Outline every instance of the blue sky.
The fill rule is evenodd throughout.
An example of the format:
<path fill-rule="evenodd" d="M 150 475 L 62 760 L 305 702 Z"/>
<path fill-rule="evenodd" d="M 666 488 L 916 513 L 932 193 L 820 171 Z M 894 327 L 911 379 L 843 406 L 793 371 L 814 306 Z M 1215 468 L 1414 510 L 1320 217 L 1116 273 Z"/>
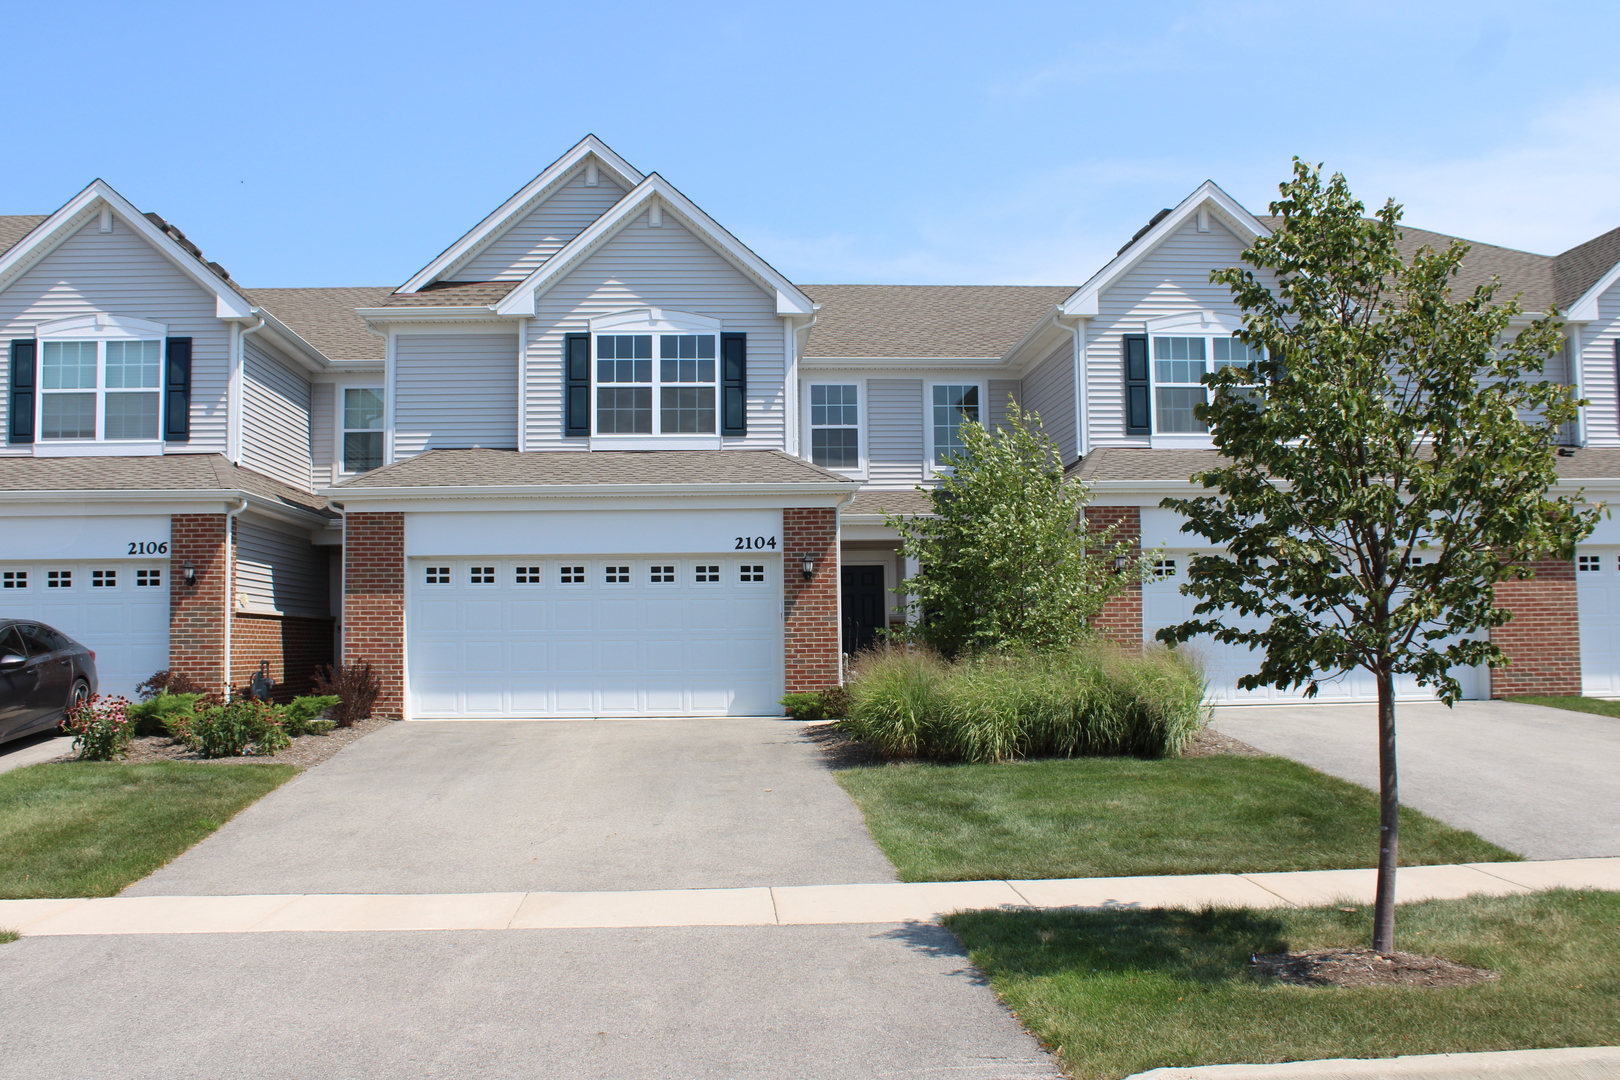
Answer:
<path fill-rule="evenodd" d="M 661 173 L 779 269 L 801 283 L 1078 284 L 1154 213 L 1209 178 L 1261 213 L 1295 153 L 1342 171 L 1370 205 L 1395 196 L 1413 225 L 1550 254 L 1620 225 L 1620 5 L 1591 2 L 1136 3 L 884 4 L 413 3 L 390 3 L 20 5 L 8 12 L 6 124 L 15 156 L 0 183 L 0 213 L 50 212 L 99 175 L 141 207 L 165 215 L 247 286 L 397 285 L 589 131 L 643 170 Z"/>

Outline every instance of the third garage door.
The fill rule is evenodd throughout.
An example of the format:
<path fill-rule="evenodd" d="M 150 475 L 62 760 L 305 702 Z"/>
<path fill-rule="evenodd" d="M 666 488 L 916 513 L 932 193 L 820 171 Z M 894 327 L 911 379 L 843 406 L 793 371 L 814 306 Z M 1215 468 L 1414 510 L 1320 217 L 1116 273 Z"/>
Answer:
<path fill-rule="evenodd" d="M 410 559 L 406 628 L 410 715 L 420 719 L 623 716 L 776 715 L 783 685 L 782 592 L 779 556 L 590 556 Z"/>

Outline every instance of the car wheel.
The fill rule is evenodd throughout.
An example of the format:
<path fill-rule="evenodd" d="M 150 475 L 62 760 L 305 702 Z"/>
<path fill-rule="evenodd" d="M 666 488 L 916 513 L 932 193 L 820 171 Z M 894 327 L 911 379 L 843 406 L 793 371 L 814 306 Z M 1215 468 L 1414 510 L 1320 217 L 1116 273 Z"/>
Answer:
<path fill-rule="evenodd" d="M 89 699 L 91 692 L 88 682 L 83 679 L 78 679 L 73 683 L 65 712 L 69 712 Z"/>

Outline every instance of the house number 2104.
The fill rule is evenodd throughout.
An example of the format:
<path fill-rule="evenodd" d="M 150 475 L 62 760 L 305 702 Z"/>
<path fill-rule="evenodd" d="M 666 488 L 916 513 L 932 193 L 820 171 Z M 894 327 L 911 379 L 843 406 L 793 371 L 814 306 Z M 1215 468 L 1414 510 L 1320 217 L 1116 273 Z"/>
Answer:
<path fill-rule="evenodd" d="M 763 536 L 753 537 L 736 537 L 734 550 L 759 550 L 768 549 L 775 550 L 778 546 L 778 539 L 774 536 L 767 537 Z"/>

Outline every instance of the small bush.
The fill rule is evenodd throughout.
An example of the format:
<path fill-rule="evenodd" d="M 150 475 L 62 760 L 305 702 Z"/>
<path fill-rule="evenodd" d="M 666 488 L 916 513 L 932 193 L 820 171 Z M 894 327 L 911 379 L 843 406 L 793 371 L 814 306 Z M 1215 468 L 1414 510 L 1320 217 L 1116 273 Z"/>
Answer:
<path fill-rule="evenodd" d="M 951 664 L 924 650 L 874 652 L 857 660 L 848 718 L 839 725 L 842 731 L 888 755 L 951 761 L 992 762 L 1031 757 L 1064 757 L 1121 754 L 1149 757 L 1177 756 L 1204 723 L 1202 673 L 1183 656 L 1159 647 L 1136 654 L 1097 642 L 1067 650 L 982 657 Z"/>
<path fill-rule="evenodd" d="M 136 689 L 138 697 L 144 702 L 164 693 L 173 695 L 208 694 L 208 689 L 183 673 L 174 672 L 166 669 L 156 673 L 138 685 Z"/>
<path fill-rule="evenodd" d="M 341 700 L 335 695 L 311 696 L 295 697 L 291 702 L 275 709 L 288 735 L 295 738 L 310 733 L 324 734 L 332 729 L 332 722 L 316 719 L 338 705 Z M 315 732 L 315 725 L 325 723 L 325 729 Z"/>
<path fill-rule="evenodd" d="M 780 701 L 792 718 L 804 721 L 819 721 L 827 719 L 820 692 L 796 692 L 784 695 Z"/>
<path fill-rule="evenodd" d="M 134 736 L 146 736 L 168 734 L 172 736 L 171 723 L 173 719 L 192 716 L 198 704 L 206 696 L 199 693 L 174 693 L 163 691 L 147 697 L 142 701 L 128 706 L 127 714 L 135 725 Z"/>
<path fill-rule="evenodd" d="M 851 703 L 851 696 L 848 686 L 839 685 L 830 687 L 821 692 L 821 705 L 827 719 L 841 720 L 848 717 Z"/>
<path fill-rule="evenodd" d="M 109 761 L 125 756 L 135 733 L 135 725 L 128 715 L 129 702 L 124 697 L 95 695 L 68 711 L 61 724 L 63 730 L 75 736 L 72 745 L 80 760 Z"/>
<path fill-rule="evenodd" d="M 335 722 L 330 719 L 315 719 L 307 722 L 305 734 L 323 736 L 327 735 L 335 728 Z"/>
<path fill-rule="evenodd" d="M 350 727 L 358 720 L 369 718 L 381 688 L 370 663 L 353 663 L 343 665 L 335 670 L 331 666 L 323 665 L 316 668 L 312 678 L 313 685 L 318 694 L 339 697 L 339 703 L 331 708 L 329 715 L 338 727 Z"/>
<path fill-rule="evenodd" d="M 225 704 L 213 705 L 205 708 L 191 718 L 185 729 L 184 740 L 192 749 L 208 758 L 220 758 L 246 755 L 250 745 L 261 755 L 273 756 L 291 743 L 274 709 L 260 702 L 248 700 L 236 700 Z"/>

